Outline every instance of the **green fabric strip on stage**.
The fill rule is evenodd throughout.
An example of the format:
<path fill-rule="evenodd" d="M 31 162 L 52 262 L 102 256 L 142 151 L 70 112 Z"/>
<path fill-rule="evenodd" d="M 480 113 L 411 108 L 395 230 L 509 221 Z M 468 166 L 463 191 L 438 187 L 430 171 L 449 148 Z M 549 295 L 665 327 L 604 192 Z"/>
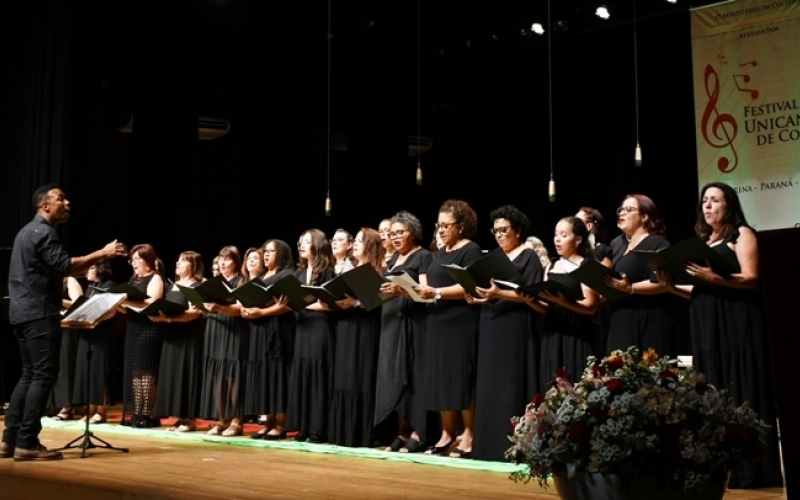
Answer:
<path fill-rule="evenodd" d="M 247 436 L 241 437 L 228 437 L 208 436 L 204 431 L 188 432 L 169 432 L 165 428 L 147 429 L 138 429 L 112 424 L 97 424 L 90 426 L 90 430 L 101 438 L 108 434 L 112 434 L 192 442 L 203 442 L 257 448 L 279 449 L 283 450 L 333 454 L 338 455 L 449 467 L 474 470 L 481 470 L 509 474 L 523 467 L 507 463 L 426 455 L 422 453 L 395 453 L 369 448 L 352 448 L 326 444 L 316 444 L 296 442 L 289 440 L 271 441 L 255 440 Z M 85 423 L 80 421 L 61 422 L 49 418 L 42 418 L 42 427 L 74 430 L 77 436 L 85 430 Z"/>

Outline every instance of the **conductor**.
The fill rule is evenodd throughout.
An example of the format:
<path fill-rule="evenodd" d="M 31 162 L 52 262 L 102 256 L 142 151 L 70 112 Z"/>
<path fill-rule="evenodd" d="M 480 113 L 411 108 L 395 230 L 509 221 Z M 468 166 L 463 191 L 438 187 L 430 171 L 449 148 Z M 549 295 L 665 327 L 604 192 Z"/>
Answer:
<path fill-rule="evenodd" d="M 45 460 L 62 459 L 61 452 L 47 450 L 37 439 L 42 428 L 40 420 L 45 410 L 52 387 L 59 372 L 61 287 L 63 276 L 77 276 L 85 274 L 89 267 L 101 259 L 128 255 L 125 246 L 115 240 L 101 249 L 82 257 L 70 257 L 61 243 L 55 228 L 69 219 L 70 204 L 59 185 L 51 184 L 38 188 L 33 196 L 33 204 L 36 214 L 31 222 L 21 229 L 15 239 L 10 260 L 9 277 L 9 319 L 19 343 L 22 365 L 22 375 L 12 394 L 5 420 L 5 428 L 0 446 L 0 458 L 13 457 L 15 461 Z"/>

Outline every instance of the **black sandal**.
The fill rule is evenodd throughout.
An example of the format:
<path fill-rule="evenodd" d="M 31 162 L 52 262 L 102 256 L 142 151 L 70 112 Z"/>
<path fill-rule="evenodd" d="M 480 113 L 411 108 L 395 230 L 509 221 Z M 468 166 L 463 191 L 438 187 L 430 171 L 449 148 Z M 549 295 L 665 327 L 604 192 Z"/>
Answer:
<path fill-rule="evenodd" d="M 397 436 L 390 445 L 389 447 L 385 448 L 385 451 L 390 452 L 397 452 L 402 448 L 403 448 L 406 443 L 402 437 L 401 436 Z"/>
<path fill-rule="evenodd" d="M 423 444 L 419 441 L 413 438 L 409 438 L 405 446 L 399 450 L 402 453 L 414 453 L 419 452 L 423 450 Z"/>
<path fill-rule="evenodd" d="M 455 441 L 455 439 L 451 439 L 449 442 L 441 446 L 432 446 L 427 449 L 425 453 L 427 454 L 436 455 L 444 453 Z"/>
<path fill-rule="evenodd" d="M 449 456 L 452 458 L 472 459 L 472 451 L 464 451 L 457 447 L 458 448 L 455 448 L 453 452 L 451 452 Z"/>

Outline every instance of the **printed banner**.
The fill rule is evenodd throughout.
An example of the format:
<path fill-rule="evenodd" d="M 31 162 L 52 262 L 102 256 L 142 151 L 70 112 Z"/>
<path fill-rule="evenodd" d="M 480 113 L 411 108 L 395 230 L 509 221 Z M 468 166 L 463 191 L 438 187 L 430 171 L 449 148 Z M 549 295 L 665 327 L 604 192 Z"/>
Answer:
<path fill-rule="evenodd" d="M 713 181 L 721 181 L 733 186 L 738 193 L 749 223 L 758 230 L 800 227 L 800 103 L 800 0 L 738 0 L 694 9 L 691 14 L 698 171 L 700 186 Z"/>

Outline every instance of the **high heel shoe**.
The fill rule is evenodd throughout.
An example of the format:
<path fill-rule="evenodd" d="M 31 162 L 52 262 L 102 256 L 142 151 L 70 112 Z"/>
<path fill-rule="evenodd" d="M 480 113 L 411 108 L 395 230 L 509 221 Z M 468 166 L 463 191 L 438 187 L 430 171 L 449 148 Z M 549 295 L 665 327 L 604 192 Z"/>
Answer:
<path fill-rule="evenodd" d="M 207 435 L 215 436 L 219 436 L 222 435 L 223 430 L 225 430 L 225 424 L 222 422 L 217 422 L 207 431 Z"/>
<path fill-rule="evenodd" d="M 451 446 L 452 446 L 456 439 L 451 438 L 449 442 L 441 446 L 432 446 L 427 449 L 425 454 L 435 455 L 444 453 Z"/>
<path fill-rule="evenodd" d="M 237 422 L 231 422 L 229 426 L 222 432 L 222 436 L 228 437 L 237 436 L 242 436 L 243 432 L 242 426 Z"/>

